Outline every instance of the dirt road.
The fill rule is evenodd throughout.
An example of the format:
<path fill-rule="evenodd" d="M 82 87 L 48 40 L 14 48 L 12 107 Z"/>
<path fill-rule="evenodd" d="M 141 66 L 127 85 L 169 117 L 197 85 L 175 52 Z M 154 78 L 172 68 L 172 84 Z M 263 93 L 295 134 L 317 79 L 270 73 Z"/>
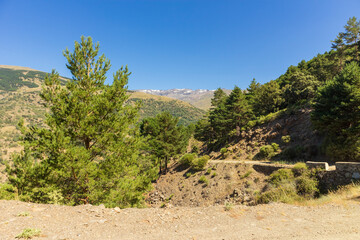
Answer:
<path fill-rule="evenodd" d="M 258 240 L 265 239 L 297 239 L 301 240 L 326 239 L 360 239 L 360 204 L 353 202 L 346 205 L 325 205 L 314 207 L 308 207 L 280 204 L 259 205 L 254 207 L 240 206 L 235 206 L 226 212 L 223 206 L 202 207 L 190 208 L 182 207 L 163 209 L 158 208 L 136 209 L 106 209 L 102 207 L 86 205 L 74 207 L 36 204 L 1 200 L 0 205 L 0 240 L 13 239 L 26 228 L 35 228 L 42 231 L 41 236 L 33 239 L 75 239 L 184 239 L 254 239 Z"/>

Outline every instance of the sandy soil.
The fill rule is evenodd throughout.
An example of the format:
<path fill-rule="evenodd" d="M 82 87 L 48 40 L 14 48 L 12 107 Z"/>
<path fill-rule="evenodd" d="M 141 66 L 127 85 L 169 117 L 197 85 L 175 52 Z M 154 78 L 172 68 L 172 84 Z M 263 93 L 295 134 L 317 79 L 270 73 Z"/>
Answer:
<path fill-rule="evenodd" d="M 260 205 L 253 207 L 238 205 L 227 211 L 221 206 L 187 208 L 181 207 L 164 209 L 158 208 L 114 210 L 96 206 L 85 205 L 75 207 L 51 205 L 45 205 L 3 200 L 0 203 L 0 239 L 13 239 L 26 228 L 36 228 L 42 230 L 42 235 L 34 239 L 162 239 L 254 239 L 258 240 L 265 239 L 297 239 L 301 240 L 312 239 L 360 239 L 360 226 L 359 222 L 360 210 L 360 203 L 350 202 L 346 205 L 325 205 L 313 207 L 296 206 L 283 204 Z M 18 214 L 27 212 L 29 216 L 18 216 Z"/>

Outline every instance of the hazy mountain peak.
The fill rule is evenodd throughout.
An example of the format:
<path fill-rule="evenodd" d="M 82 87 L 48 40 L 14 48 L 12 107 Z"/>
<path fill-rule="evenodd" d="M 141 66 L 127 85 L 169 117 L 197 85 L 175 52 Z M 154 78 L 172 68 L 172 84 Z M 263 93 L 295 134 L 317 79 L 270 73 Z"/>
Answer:
<path fill-rule="evenodd" d="M 142 92 L 155 95 L 164 96 L 184 101 L 189 103 L 196 107 L 206 110 L 210 108 L 211 103 L 211 99 L 213 96 L 215 90 L 202 89 L 198 89 L 194 90 L 185 88 L 183 89 L 170 89 L 166 90 L 146 89 L 142 89 L 136 90 L 134 91 Z M 227 93 L 231 92 L 230 91 L 230 90 L 223 89 Z"/>

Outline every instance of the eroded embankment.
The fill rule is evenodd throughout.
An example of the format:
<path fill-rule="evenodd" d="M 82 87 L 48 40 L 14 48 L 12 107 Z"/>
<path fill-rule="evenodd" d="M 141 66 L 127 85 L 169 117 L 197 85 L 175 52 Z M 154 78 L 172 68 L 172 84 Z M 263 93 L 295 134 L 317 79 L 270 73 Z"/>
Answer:
<path fill-rule="evenodd" d="M 161 176 L 154 186 L 155 189 L 148 195 L 147 202 L 153 206 L 200 206 L 223 205 L 227 202 L 238 204 L 254 205 L 254 195 L 262 191 L 266 184 L 266 179 L 272 172 L 284 167 L 291 167 L 290 165 L 270 164 L 251 161 L 244 162 L 236 161 L 210 161 L 207 167 L 204 171 L 196 172 L 191 172 L 191 170 L 178 165 L 173 166 L 168 174 Z"/>

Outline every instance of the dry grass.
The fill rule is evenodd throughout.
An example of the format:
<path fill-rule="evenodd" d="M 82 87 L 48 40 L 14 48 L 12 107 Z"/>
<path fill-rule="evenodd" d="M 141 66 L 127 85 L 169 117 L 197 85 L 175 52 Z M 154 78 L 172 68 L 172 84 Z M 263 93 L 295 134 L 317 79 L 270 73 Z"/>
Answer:
<path fill-rule="evenodd" d="M 337 191 L 332 191 L 326 195 L 321 196 L 320 198 L 308 200 L 307 201 L 295 202 L 294 204 L 298 205 L 309 206 L 316 206 L 326 204 L 333 204 L 346 205 L 349 203 L 360 203 L 360 183 L 355 184 L 355 183 L 340 187 Z"/>

